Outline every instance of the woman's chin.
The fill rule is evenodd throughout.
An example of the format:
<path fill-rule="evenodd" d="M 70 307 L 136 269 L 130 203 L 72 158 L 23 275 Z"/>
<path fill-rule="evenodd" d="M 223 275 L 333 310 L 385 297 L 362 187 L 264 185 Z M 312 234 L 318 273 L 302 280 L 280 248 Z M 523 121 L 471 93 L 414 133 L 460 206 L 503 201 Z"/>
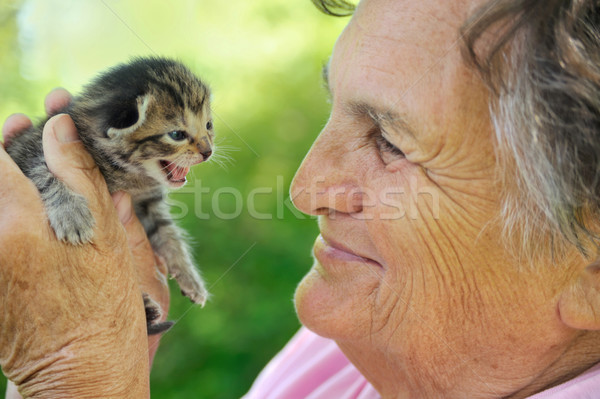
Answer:
<path fill-rule="evenodd" d="M 323 298 L 318 298 L 322 295 L 322 291 L 319 287 L 325 285 L 321 277 L 316 269 L 318 265 L 314 265 L 297 286 L 294 297 L 294 303 L 298 317 L 301 323 L 306 327 L 320 335 L 324 335 L 319 327 L 326 322 L 322 317 Z"/>
<path fill-rule="evenodd" d="M 320 336 L 340 340 L 352 339 L 362 335 L 360 325 L 368 328 L 370 316 L 368 303 L 372 299 L 367 296 L 370 291 L 364 287 L 353 287 L 327 275 L 325 271 L 317 260 L 298 286 L 295 293 L 295 305 L 298 318 L 303 325 Z"/>

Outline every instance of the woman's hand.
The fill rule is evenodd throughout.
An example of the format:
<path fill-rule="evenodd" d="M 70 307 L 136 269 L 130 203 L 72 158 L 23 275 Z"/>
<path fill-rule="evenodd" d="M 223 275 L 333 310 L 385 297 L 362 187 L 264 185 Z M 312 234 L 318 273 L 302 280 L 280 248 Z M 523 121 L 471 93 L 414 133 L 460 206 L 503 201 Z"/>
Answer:
<path fill-rule="evenodd" d="M 97 223 L 92 244 L 81 246 L 66 245 L 57 241 L 47 221 L 42 203 L 36 188 L 21 172 L 4 150 L 0 147 L 0 169 L 3 173 L 0 195 L 0 306 L 4 311 L 0 324 L 0 363 L 6 376 L 16 383 L 24 397 L 148 397 L 148 367 L 158 344 L 158 337 L 152 337 L 148 345 L 141 291 L 147 292 L 167 310 L 168 296 L 164 264 L 155 258 L 143 230 L 132 209 L 129 196 L 120 192 L 110 197 L 100 172 L 78 139 L 76 130 L 69 116 L 59 115 L 47 122 L 44 132 L 44 151 L 48 166 L 58 178 L 87 198 Z M 22 115 L 14 115 L 4 124 L 3 133 L 8 140 L 31 123 Z M 59 90 L 50 94 L 46 102 L 49 113 L 61 108 L 71 100 L 66 92 Z"/>

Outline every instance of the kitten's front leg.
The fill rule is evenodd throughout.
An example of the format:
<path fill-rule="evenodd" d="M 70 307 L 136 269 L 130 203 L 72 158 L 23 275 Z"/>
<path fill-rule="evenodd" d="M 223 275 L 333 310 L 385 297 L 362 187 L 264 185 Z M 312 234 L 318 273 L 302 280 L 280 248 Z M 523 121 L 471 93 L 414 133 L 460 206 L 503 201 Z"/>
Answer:
<path fill-rule="evenodd" d="M 145 229 L 151 244 L 156 253 L 164 259 L 167 265 L 169 273 L 177 282 L 183 295 L 187 296 L 194 303 L 204 305 L 209 295 L 204 282 L 195 266 L 185 239 L 185 232 L 177 226 L 172 220 L 167 206 L 164 202 L 164 196 L 162 190 L 157 190 L 141 199 L 134 200 L 136 213 Z"/>
<path fill-rule="evenodd" d="M 93 233 L 95 222 L 85 197 L 73 191 L 51 173 L 44 161 L 24 172 L 33 182 L 39 191 L 45 207 L 50 224 L 59 240 L 74 244 L 84 244 L 92 241 Z"/>
<path fill-rule="evenodd" d="M 193 262 L 190 251 L 184 239 L 185 232 L 173 223 L 162 226 L 158 232 L 148 237 L 155 251 L 165 259 L 170 276 L 174 278 L 177 282 L 183 295 L 189 298 L 192 302 L 203 306 L 208 298 L 209 294 L 202 279 Z"/>

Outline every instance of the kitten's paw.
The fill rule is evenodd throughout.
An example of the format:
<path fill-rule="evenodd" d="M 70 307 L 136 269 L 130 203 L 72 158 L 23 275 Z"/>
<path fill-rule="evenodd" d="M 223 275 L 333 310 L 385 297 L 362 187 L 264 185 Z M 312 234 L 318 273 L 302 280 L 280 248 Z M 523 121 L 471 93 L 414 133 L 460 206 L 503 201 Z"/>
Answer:
<path fill-rule="evenodd" d="M 143 297 L 145 309 L 147 325 L 147 331 L 148 335 L 158 334 L 163 333 L 170 329 L 174 324 L 174 323 L 170 321 L 161 322 L 157 321 L 162 317 L 163 311 L 159 304 L 151 298 L 148 294 L 144 293 Z"/>
<path fill-rule="evenodd" d="M 69 196 L 68 200 L 52 206 L 47 207 L 48 218 L 53 229 L 58 239 L 75 245 L 84 244 L 91 242 L 94 232 L 93 230 L 95 223 L 93 216 L 87 205 L 87 200 L 82 196 Z"/>
<path fill-rule="evenodd" d="M 205 286 L 204 282 L 192 266 L 191 271 L 182 271 L 178 273 L 171 273 L 171 275 L 177 282 L 183 295 L 187 297 L 194 303 L 202 305 L 203 307 L 209 297 L 209 294 Z"/>

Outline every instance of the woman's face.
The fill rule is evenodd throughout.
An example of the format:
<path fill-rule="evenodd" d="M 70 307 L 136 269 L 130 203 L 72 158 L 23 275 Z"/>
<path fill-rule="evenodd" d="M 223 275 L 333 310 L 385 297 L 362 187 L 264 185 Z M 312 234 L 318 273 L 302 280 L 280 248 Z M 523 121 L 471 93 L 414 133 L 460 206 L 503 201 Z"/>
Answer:
<path fill-rule="evenodd" d="M 319 215 L 320 234 L 314 246 L 315 264 L 297 288 L 296 305 L 301 322 L 319 334 L 333 338 L 382 393 L 405 390 L 421 397 L 435 397 L 435 393 L 465 392 L 467 384 L 474 393 L 484 391 L 502 396 L 524 385 L 564 349 L 558 343 L 574 332 L 562 327 L 556 312 L 556 294 L 564 283 L 555 278 L 549 267 L 532 268 L 516 263 L 502 248 L 497 217 L 500 207 L 492 129 L 488 109 L 488 93 L 476 75 L 464 65 L 460 52 L 459 27 L 477 5 L 470 1 L 442 1 L 363 0 L 350 23 L 337 42 L 328 67 L 328 84 L 332 98 L 331 117 L 297 172 L 291 191 L 294 202 L 302 212 Z"/>

